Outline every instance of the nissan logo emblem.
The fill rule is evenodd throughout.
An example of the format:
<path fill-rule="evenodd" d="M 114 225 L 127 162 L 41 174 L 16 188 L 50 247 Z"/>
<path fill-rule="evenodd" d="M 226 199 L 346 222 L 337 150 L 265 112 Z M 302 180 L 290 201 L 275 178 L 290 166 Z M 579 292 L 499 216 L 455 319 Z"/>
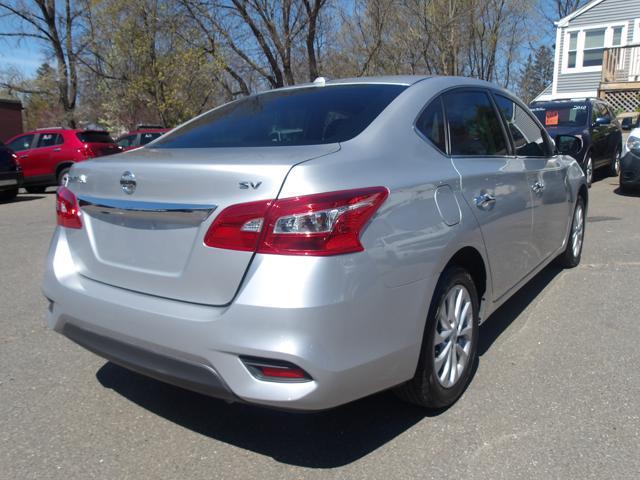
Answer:
<path fill-rule="evenodd" d="M 137 184 L 135 176 L 131 171 L 125 171 L 122 175 L 120 180 L 120 184 L 123 192 L 130 195 L 134 193 L 136 189 Z"/>

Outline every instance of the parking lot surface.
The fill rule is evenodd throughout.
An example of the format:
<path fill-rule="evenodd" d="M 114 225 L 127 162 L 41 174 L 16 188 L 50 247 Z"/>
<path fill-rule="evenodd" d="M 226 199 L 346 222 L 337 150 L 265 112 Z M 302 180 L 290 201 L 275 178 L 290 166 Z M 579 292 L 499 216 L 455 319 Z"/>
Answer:
<path fill-rule="evenodd" d="M 46 328 L 43 316 L 47 305 L 40 291 L 45 256 L 54 226 L 54 194 L 20 195 L 17 202 L 0 205 L 0 479 L 135 479 L 356 478 L 583 479 L 637 479 L 640 469 L 640 197 L 619 195 L 616 179 L 604 178 L 592 185 L 583 262 L 574 270 L 545 269 L 482 326 L 477 369 L 474 380 L 461 399 L 446 412 L 427 412 L 400 402 L 388 391 L 321 414 L 292 414 L 244 405 L 230 405 L 140 376 L 101 359 Z"/>

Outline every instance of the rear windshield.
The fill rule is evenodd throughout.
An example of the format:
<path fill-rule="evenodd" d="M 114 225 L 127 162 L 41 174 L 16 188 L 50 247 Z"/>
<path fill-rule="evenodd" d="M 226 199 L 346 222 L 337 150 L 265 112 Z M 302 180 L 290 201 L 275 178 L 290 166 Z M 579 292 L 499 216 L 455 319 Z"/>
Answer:
<path fill-rule="evenodd" d="M 114 142 L 110 135 L 106 132 L 90 131 L 82 132 L 77 133 L 77 136 L 81 142 L 86 143 L 112 143 Z"/>
<path fill-rule="evenodd" d="M 587 104 L 575 104 L 562 102 L 561 104 L 539 105 L 533 105 L 530 109 L 545 127 L 581 127 L 587 125 L 588 115 Z"/>
<path fill-rule="evenodd" d="M 398 85 L 361 84 L 305 88 L 271 92 L 244 98 L 211 111 L 164 137 L 154 144 L 154 148 L 261 147 L 325 144 L 349 140 L 361 132 L 407 87 Z"/>

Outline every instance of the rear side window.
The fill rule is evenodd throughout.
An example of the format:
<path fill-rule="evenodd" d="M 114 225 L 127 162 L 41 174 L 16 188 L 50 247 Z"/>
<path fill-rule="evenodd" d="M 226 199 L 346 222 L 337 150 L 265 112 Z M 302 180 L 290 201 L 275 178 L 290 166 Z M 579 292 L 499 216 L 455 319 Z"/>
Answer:
<path fill-rule="evenodd" d="M 440 98 L 432 102 L 421 114 L 416 123 L 416 128 L 435 146 L 445 154 L 446 151 L 445 129 L 444 124 L 442 102 Z"/>
<path fill-rule="evenodd" d="M 12 141 L 8 146 L 11 149 L 16 152 L 25 150 L 30 148 L 34 137 L 33 133 L 28 135 L 24 135 Z"/>
<path fill-rule="evenodd" d="M 113 143 L 113 140 L 107 132 L 93 131 L 86 131 L 77 133 L 77 136 L 80 141 L 84 143 Z"/>
<path fill-rule="evenodd" d="M 449 131 L 451 150 L 451 155 L 478 156 L 507 155 L 507 143 L 502 130 L 500 120 L 487 92 L 481 91 L 460 91 L 450 93 L 444 96 L 444 101 Z"/>
<path fill-rule="evenodd" d="M 324 144 L 346 141 L 358 135 L 407 87 L 400 85 L 360 84 L 302 88 L 270 92 L 241 99 L 211 111 L 164 137 L 154 144 L 155 148 L 256 147 Z"/>
<path fill-rule="evenodd" d="M 63 143 L 62 135 L 53 133 L 42 133 L 39 138 L 37 146 L 38 148 L 43 147 L 48 147 L 61 144 Z"/>
<path fill-rule="evenodd" d="M 531 115 L 512 100 L 501 95 L 495 95 L 496 102 L 510 131 L 514 144 L 516 155 L 521 156 L 544 157 L 552 155 L 552 150 L 548 142 L 545 134 Z"/>

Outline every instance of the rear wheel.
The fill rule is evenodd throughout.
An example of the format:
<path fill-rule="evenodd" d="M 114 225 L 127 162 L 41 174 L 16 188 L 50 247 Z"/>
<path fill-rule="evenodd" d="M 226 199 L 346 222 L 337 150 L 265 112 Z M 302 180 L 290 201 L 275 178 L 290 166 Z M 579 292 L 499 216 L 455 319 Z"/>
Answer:
<path fill-rule="evenodd" d="M 566 249 L 558 258 L 558 264 L 565 268 L 574 268 L 580 263 L 585 229 L 585 202 L 583 197 L 579 196 L 575 209 Z"/>
<path fill-rule="evenodd" d="M 592 158 L 590 153 L 588 153 L 584 163 L 584 171 L 586 178 L 588 188 L 591 188 L 593 179 L 593 163 Z"/>
<path fill-rule="evenodd" d="M 70 167 L 66 167 L 62 169 L 61 169 L 59 173 L 58 172 L 57 180 L 58 186 L 66 186 L 68 182 L 69 174 Z"/>
<path fill-rule="evenodd" d="M 45 186 L 27 186 L 29 187 L 25 187 L 26 191 L 31 194 L 39 194 L 44 193 L 47 187 Z"/>
<path fill-rule="evenodd" d="M 427 319 L 419 362 L 413 379 L 395 388 L 396 394 L 404 400 L 428 408 L 442 408 L 450 406 L 460 397 L 471 378 L 476 357 L 478 330 L 478 298 L 474 282 L 467 271 L 456 266 L 446 268 L 438 282 Z"/>
<path fill-rule="evenodd" d="M 617 148 L 611 161 L 611 163 L 609 167 L 609 176 L 614 176 L 616 177 L 620 175 L 620 171 L 621 167 L 620 168 L 621 152 L 621 147 L 617 147 Z"/>
<path fill-rule="evenodd" d="M 9 190 L 1 191 L 0 192 L 0 201 L 5 202 L 11 201 L 13 200 L 17 197 L 18 193 L 18 188 L 17 188 Z"/>

